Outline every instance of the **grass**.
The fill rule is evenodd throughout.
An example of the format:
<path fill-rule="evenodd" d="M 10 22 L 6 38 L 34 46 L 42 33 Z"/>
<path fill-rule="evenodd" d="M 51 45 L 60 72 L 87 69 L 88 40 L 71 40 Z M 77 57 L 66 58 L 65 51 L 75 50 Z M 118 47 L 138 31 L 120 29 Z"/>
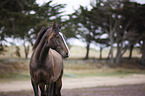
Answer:
<path fill-rule="evenodd" d="M 90 60 L 77 59 L 85 57 L 85 55 L 86 51 L 84 47 L 74 46 L 73 46 L 70 51 L 71 51 L 71 55 L 69 59 L 68 60 L 64 60 L 64 78 L 75 78 L 80 77 L 99 76 L 116 76 L 123 77 L 127 75 L 134 74 L 145 74 L 145 70 L 140 70 L 137 66 L 137 64 L 138 60 L 130 60 L 132 61 L 127 60 L 127 62 L 123 62 L 123 67 L 112 68 L 108 67 L 109 61 L 105 60 L 89 59 Z M 11 80 L 9 79 L 16 80 L 26 80 L 30 79 L 29 72 L 29 59 L 24 59 L 24 50 L 22 46 L 20 48 L 22 56 L 21 58 L 16 57 L 16 56 L 11 57 L 10 58 L 9 53 L 13 53 L 15 51 L 13 46 L 7 48 L 8 52 L 6 52 L 4 56 L 0 55 L 0 81 L 4 81 L 6 79 Z M 99 58 L 99 51 L 94 49 L 91 49 L 90 52 L 90 57 L 95 58 Z M 106 50 L 103 50 L 103 58 L 106 58 L 108 55 L 109 50 L 108 49 L 104 49 Z M 137 49 L 135 49 L 133 53 L 133 56 L 140 56 L 139 50 Z M 128 50 L 127 53 L 123 56 L 128 56 L 129 52 Z M 31 56 L 32 50 L 30 51 L 29 57 Z M 115 52 L 117 51 L 115 50 L 114 50 Z"/>
<path fill-rule="evenodd" d="M 145 74 L 145 71 L 130 70 L 126 70 L 120 69 L 122 70 L 117 69 L 116 70 L 112 71 L 114 70 L 110 70 L 101 72 L 93 70 L 83 70 L 85 71 L 81 70 L 77 71 L 78 70 L 71 70 L 71 71 L 69 70 L 64 72 L 63 77 L 64 78 L 77 78 L 92 77 L 118 77 L 122 78 L 129 75 L 134 74 Z M 0 76 L 0 81 L 2 82 L 14 80 L 19 80 L 17 81 L 24 80 L 30 80 L 30 76 L 29 73 L 7 73 L 7 75 Z"/>
<path fill-rule="evenodd" d="M 1 74 L 0 77 L 0 82 L 4 82 L 13 81 L 17 81 L 30 80 L 30 75 L 27 73 L 7 73 L 7 74 L 2 76 Z"/>
<path fill-rule="evenodd" d="M 18 80 L 22 79 L 26 79 L 30 78 L 30 77 L 29 73 L 8 73 L 7 75 L 3 76 L 0 77 L 3 78 L 7 78 L 18 79 Z"/>
<path fill-rule="evenodd" d="M 68 59 L 69 60 L 64 60 L 64 73 L 63 77 L 66 78 L 81 78 L 86 77 L 105 76 L 103 77 L 115 76 L 123 78 L 125 76 L 133 74 L 145 74 L 145 70 L 141 70 L 137 68 L 133 69 L 123 68 L 119 67 L 115 68 L 111 68 L 107 66 L 107 62 L 109 61 L 105 61 L 91 60 L 84 60 Z M 21 60 L 19 61 L 6 63 L 4 64 L 0 64 L 1 67 L 1 65 L 5 66 L 7 65 L 10 67 L 5 67 L 5 71 L 0 76 L 0 81 L 5 81 L 6 79 L 11 80 L 28 80 L 30 79 L 29 70 L 29 61 L 27 60 Z M 7 71 L 11 69 L 14 69 L 10 71 Z M 2 71 L 1 69 L 0 71 Z"/>
<path fill-rule="evenodd" d="M 79 77 L 97 77 L 95 76 L 102 77 L 113 77 L 111 76 L 116 77 L 121 77 L 122 78 L 128 75 L 135 74 L 145 74 L 145 71 L 130 70 L 128 70 L 120 69 L 122 70 L 118 69 L 113 70 L 109 69 L 111 70 L 108 69 L 107 71 L 101 71 L 103 72 L 94 70 L 88 70 L 76 72 L 75 73 L 73 69 L 73 71 L 69 71 L 65 73 L 64 72 L 64 77 L 76 78 Z"/>

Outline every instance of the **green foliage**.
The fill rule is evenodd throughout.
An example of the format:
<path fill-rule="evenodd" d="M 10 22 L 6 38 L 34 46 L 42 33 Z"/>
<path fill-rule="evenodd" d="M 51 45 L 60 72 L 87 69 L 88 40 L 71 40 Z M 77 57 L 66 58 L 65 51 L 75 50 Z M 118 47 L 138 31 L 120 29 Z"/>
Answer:
<path fill-rule="evenodd" d="M 121 9 L 116 10 L 122 15 L 121 21 L 123 22 L 121 22 L 124 29 L 129 33 L 130 30 L 132 34 L 136 34 L 131 36 L 133 38 L 129 38 L 130 42 L 135 41 L 137 41 L 138 43 L 139 40 L 135 38 L 140 38 L 140 40 L 144 38 L 145 38 L 145 36 L 143 35 L 145 32 L 145 11 L 144 13 L 145 8 L 145 4 L 140 4 L 133 2 L 126 1 L 128 2 L 124 2 L 124 7 Z"/>
<path fill-rule="evenodd" d="M 81 27 L 79 26 L 78 25 L 78 18 L 74 17 L 76 16 L 74 12 L 73 14 L 69 15 L 68 14 L 69 19 L 64 21 L 63 23 L 63 27 L 62 28 L 63 32 L 67 38 L 77 38 L 77 37 L 79 30 L 77 30 Z"/>
<path fill-rule="evenodd" d="M 89 52 L 89 44 L 93 42 L 98 43 L 104 45 L 100 47 L 103 47 L 110 46 L 111 48 L 111 64 L 115 63 L 113 62 L 113 55 L 113 44 L 116 43 L 117 43 L 117 51 L 118 51 L 116 55 L 116 63 L 117 65 L 117 60 L 119 63 L 122 56 L 125 52 L 127 48 L 141 41 L 144 41 L 145 35 L 145 14 L 144 10 L 145 8 L 145 4 L 139 4 L 135 2 L 132 2 L 128 0 L 96 0 L 96 4 L 92 4 L 92 9 L 90 10 L 82 6 L 74 13 L 71 15 L 70 16 L 75 18 L 70 18 L 73 22 L 70 23 L 70 24 L 75 26 L 77 33 L 76 31 L 76 36 L 79 35 L 82 37 L 80 38 L 84 38 L 86 43 L 87 43 L 87 56 Z M 104 34 L 108 34 L 108 37 L 106 38 L 99 38 Z M 129 44 L 125 44 L 125 41 L 129 41 Z M 69 27 L 72 28 L 72 27 L 73 26 Z M 143 50 L 144 53 L 141 54 L 143 54 L 145 53 Z"/>
<path fill-rule="evenodd" d="M 36 0 L 1 0 L 0 3 L 0 20 L 1 18 L 0 25 L 1 32 L 0 39 L 1 41 L 5 39 L 5 37 L 9 37 L 25 39 L 25 41 L 33 42 L 32 41 L 32 36 L 30 35 L 36 35 L 34 36 L 33 37 L 35 38 L 41 27 L 43 26 L 47 27 L 48 26 L 50 22 L 56 21 L 60 22 L 61 20 L 61 16 L 59 15 L 63 12 L 59 11 L 66 5 L 62 4 L 55 4 L 51 5 L 52 1 L 48 1 L 50 2 L 44 4 L 41 6 L 40 6 L 35 2 Z"/>
<path fill-rule="evenodd" d="M 25 42 L 30 42 L 32 45 L 37 34 L 41 28 L 42 27 L 44 27 L 51 26 L 51 22 L 57 21 L 58 22 L 63 22 L 62 31 L 66 36 L 68 38 L 80 38 L 84 40 L 87 44 L 87 56 L 89 53 L 89 47 L 92 42 L 99 45 L 101 47 L 111 46 L 112 53 L 114 45 L 112 44 L 117 43 L 118 52 L 117 53 L 116 57 L 122 58 L 121 57 L 125 51 L 122 49 L 126 49 L 126 48 L 136 44 L 137 43 L 144 47 L 145 45 L 145 11 L 144 13 L 145 8 L 145 4 L 139 4 L 135 2 L 131 2 L 130 0 L 96 0 L 96 4 L 93 3 L 91 4 L 92 8 L 91 10 L 88 10 L 88 8 L 82 6 L 72 14 L 68 15 L 69 19 L 64 21 L 61 20 L 62 15 L 63 11 L 61 11 L 65 6 L 65 4 L 52 4 L 53 1 L 50 1 L 40 6 L 36 3 L 36 0 L 0 0 L 0 45 L 5 39 L 5 37 L 10 37 L 23 39 L 25 44 Z M 100 37 L 105 34 L 109 34 L 107 38 L 102 38 Z M 125 44 L 125 41 L 129 41 L 129 44 Z M 144 60 L 141 61 L 145 61 L 145 55 L 143 55 Z M 142 54 L 145 54 L 145 52 L 143 49 Z M 113 55 L 111 55 L 111 56 L 113 60 Z M 143 41 L 143 43 L 140 42 Z"/>
<path fill-rule="evenodd" d="M 2 31 L 1 33 L 5 33 L 2 35 L 6 36 L 10 36 L 9 37 L 13 36 L 15 37 L 22 36 L 24 35 L 20 33 L 25 33 L 30 29 L 27 29 L 31 26 L 27 26 L 32 22 L 30 22 L 32 15 L 31 17 L 30 11 L 32 10 L 31 5 L 34 4 L 35 6 L 35 0 L 23 1 L 25 0 L 14 0 L 12 1 L 8 0 L 4 1 L 6 0 L 1 0 L 0 15 L 0 19 L 2 20 L 0 24 L 1 25 L 0 27 Z M 0 38 L 3 39 L 5 38 Z"/>

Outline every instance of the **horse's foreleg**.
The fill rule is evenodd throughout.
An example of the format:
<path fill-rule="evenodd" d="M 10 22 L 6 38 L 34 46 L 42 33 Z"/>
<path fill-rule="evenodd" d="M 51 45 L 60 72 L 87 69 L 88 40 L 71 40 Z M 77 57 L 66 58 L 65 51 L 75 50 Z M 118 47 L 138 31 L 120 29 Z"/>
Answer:
<path fill-rule="evenodd" d="M 61 96 L 61 91 L 62 85 L 62 81 L 63 69 L 60 76 L 55 83 L 55 87 L 54 85 L 55 88 L 54 93 L 55 95 L 53 96 Z"/>
<path fill-rule="evenodd" d="M 43 84 L 39 84 L 39 85 L 41 92 L 41 96 L 46 96 L 45 89 L 45 85 Z"/>
<path fill-rule="evenodd" d="M 38 84 L 35 83 L 34 80 L 31 80 L 31 81 L 33 88 L 35 96 L 39 96 L 38 93 Z"/>
<path fill-rule="evenodd" d="M 47 88 L 47 96 L 53 96 L 53 92 L 54 86 L 53 77 L 51 77 Z"/>
<path fill-rule="evenodd" d="M 55 96 L 61 96 L 61 93 L 62 81 L 60 77 L 56 82 L 56 84 L 54 92 Z"/>

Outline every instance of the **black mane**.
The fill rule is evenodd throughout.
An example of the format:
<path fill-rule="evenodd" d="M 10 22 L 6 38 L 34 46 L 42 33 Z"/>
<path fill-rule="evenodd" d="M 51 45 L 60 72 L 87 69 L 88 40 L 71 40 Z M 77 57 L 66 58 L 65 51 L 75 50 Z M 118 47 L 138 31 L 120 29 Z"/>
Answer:
<path fill-rule="evenodd" d="M 49 28 L 42 28 L 38 34 L 38 35 L 35 42 L 33 46 L 33 50 L 37 47 L 41 39 L 45 33 Z"/>

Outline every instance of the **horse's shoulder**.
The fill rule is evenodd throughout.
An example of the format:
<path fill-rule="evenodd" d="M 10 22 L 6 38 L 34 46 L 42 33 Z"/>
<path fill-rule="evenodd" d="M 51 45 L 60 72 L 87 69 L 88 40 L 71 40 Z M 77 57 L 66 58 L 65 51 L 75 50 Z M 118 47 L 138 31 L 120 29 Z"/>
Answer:
<path fill-rule="evenodd" d="M 52 56 L 54 61 L 52 62 L 54 62 L 53 64 L 54 68 L 53 66 L 54 70 L 54 81 L 56 81 L 59 77 L 60 76 L 63 69 L 63 61 L 62 57 L 59 53 L 52 49 L 50 49 L 51 58 Z"/>

